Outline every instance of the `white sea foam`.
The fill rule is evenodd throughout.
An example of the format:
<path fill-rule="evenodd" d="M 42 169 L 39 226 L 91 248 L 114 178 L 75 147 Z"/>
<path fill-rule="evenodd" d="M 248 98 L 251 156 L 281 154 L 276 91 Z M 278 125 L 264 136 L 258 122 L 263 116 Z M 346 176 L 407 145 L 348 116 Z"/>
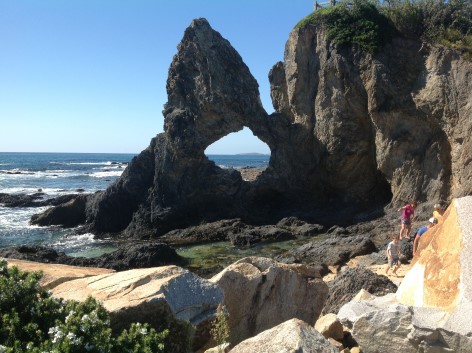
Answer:
<path fill-rule="evenodd" d="M 30 225 L 29 224 L 30 219 L 33 214 L 44 212 L 48 207 L 30 208 L 10 208 L 0 207 L 0 229 L 5 229 L 10 231 L 21 230 L 27 228 L 38 228 L 38 226 Z"/>
<path fill-rule="evenodd" d="M 51 244 L 53 247 L 62 248 L 73 248 L 82 247 L 86 245 L 102 242 L 98 239 L 94 239 L 94 235 L 90 233 L 86 233 L 84 234 L 74 234 L 68 235 Z"/>
<path fill-rule="evenodd" d="M 111 165 L 114 163 L 111 161 L 104 161 L 102 162 L 49 162 L 50 164 L 61 165 Z"/>
<path fill-rule="evenodd" d="M 122 175 L 123 170 L 112 170 L 114 171 L 109 170 L 109 171 L 98 172 L 90 174 L 91 177 L 99 178 L 110 177 L 118 177 Z"/>
<path fill-rule="evenodd" d="M 124 170 L 125 165 L 121 164 L 114 164 L 116 165 L 105 166 L 97 169 L 107 170 L 112 169 L 117 169 Z M 93 168 L 96 169 L 98 168 Z"/>
<path fill-rule="evenodd" d="M 10 187 L 8 188 L 4 188 L 0 189 L 0 192 L 10 194 L 27 194 L 27 195 L 36 193 L 40 192 L 44 193 L 49 196 L 55 196 L 74 193 L 74 191 L 64 189 L 56 188 L 43 188 L 23 187 Z"/>
<path fill-rule="evenodd" d="M 42 178 L 55 179 L 63 177 L 72 177 L 84 175 L 84 172 L 69 170 L 57 170 L 39 171 L 35 171 L 35 172 L 17 169 L 10 170 L 0 170 L 0 180 L 9 180 L 16 179 L 20 180 L 27 179 L 40 179 Z"/>

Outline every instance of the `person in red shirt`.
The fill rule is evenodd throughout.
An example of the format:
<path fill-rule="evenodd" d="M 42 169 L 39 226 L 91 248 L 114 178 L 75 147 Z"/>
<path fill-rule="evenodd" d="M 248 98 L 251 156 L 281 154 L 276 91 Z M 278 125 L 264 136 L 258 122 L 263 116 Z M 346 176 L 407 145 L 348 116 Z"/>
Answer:
<path fill-rule="evenodd" d="M 411 230 L 411 225 L 412 219 L 414 216 L 414 211 L 417 205 L 416 201 L 411 201 L 413 202 L 408 203 L 404 206 L 398 209 L 398 211 L 404 210 L 403 211 L 401 217 L 401 228 L 399 236 L 399 240 L 401 240 L 403 236 L 407 239 Z"/>

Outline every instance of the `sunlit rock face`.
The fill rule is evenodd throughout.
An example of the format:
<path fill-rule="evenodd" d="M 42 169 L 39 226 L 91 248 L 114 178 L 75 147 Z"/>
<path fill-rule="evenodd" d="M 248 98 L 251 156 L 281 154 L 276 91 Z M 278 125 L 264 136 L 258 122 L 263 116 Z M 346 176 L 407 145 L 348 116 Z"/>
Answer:
<path fill-rule="evenodd" d="M 127 236 L 146 238 L 162 235 L 169 230 L 221 219 L 238 218 L 255 223 L 275 222 L 285 216 L 298 215 L 315 222 L 329 222 L 327 216 L 347 221 L 366 206 L 396 205 L 406 200 L 415 199 L 427 205 L 472 193 L 471 165 L 472 145 L 468 131 L 472 131 L 472 63 L 463 59 L 458 52 L 406 39 L 395 39 L 374 56 L 353 48 L 339 47 L 330 41 L 323 30 L 312 26 L 294 29 L 288 38 L 283 62 L 276 63 L 270 73 L 271 95 L 276 112 L 268 115 L 261 105 L 257 83 L 235 49 L 203 19 L 196 19 L 186 30 L 170 67 L 167 83 L 168 100 L 164 110 L 164 132 L 156 136 L 147 148 L 131 162 L 119 180 L 105 191 L 88 199 L 86 210 L 86 223 L 90 231 L 99 234 L 124 232 Z M 271 149 L 269 167 L 253 182 L 244 181 L 238 171 L 221 169 L 204 156 L 205 149 L 217 140 L 244 127 L 248 128 Z"/>
<path fill-rule="evenodd" d="M 446 212 L 443 221 L 426 232 L 421 238 L 417 254 L 413 260 L 412 267 L 405 277 L 397 292 L 397 298 L 402 304 L 420 307 L 427 307 L 441 309 L 448 314 L 444 317 L 445 327 L 457 332 L 461 332 L 466 328 L 471 331 L 470 319 L 472 315 L 472 264 L 470 260 L 470 253 L 472 249 L 472 195 L 466 197 L 455 199 Z"/>
<path fill-rule="evenodd" d="M 387 352 L 393 345 L 400 352 L 459 352 L 468 353 L 472 352 L 472 265 L 470 259 L 472 248 L 472 196 L 454 199 L 444 215 L 442 222 L 422 235 L 418 250 L 406 275 L 396 293 L 381 297 L 353 300 L 341 307 L 337 315 L 341 322 L 352 329 L 351 333 L 364 352 Z"/>

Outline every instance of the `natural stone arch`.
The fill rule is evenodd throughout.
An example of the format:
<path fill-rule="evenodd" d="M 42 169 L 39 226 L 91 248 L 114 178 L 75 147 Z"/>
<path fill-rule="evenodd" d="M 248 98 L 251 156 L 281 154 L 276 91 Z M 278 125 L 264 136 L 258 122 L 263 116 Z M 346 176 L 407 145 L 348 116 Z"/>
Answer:
<path fill-rule="evenodd" d="M 257 157 L 261 159 L 267 157 L 263 157 L 271 154 L 270 147 L 255 135 L 252 130 L 245 126 L 242 130 L 228 134 L 222 138 L 210 145 L 205 150 L 205 156 L 219 167 L 223 169 L 231 169 L 237 171 L 242 177 L 243 181 L 248 182 L 256 181 L 265 170 L 269 163 L 269 159 L 267 159 L 267 163 L 261 164 L 260 162 L 254 165 L 254 161 L 257 161 Z M 216 155 L 226 156 L 224 155 L 233 156 L 240 155 L 242 159 L 248 157 L 247 164 L 231 165 L 220 164 L 211 156 L 218 156 Z M 229 143 L 232 147 L 225 146 Z M 249 143 L 252 147 L 247 147 Z M 228 149 L 232 150 L 230 153 Z"/>

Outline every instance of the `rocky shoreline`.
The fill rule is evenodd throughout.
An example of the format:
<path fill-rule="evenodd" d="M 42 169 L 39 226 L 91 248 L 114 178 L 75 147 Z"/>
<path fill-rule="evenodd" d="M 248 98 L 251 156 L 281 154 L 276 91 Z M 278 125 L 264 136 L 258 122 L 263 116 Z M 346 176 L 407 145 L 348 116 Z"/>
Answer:
<path fill-rule="evenodd" d="M 289 330 L 299 344 L 322 349 L 327 352 L 379 352 L 385 349 L 385 340 L 395 341 L 406 352 L 424 352 L 425 347 L 440 352 L 472 352 L 469 334 L 472 330 L 470 325 L 458 327 L 455 321 L 464 322 L 469 307 L 468 294 L 470 277 L 467 256 L 461 254 L 468 249 L 471 241 L 469 227 L 472 196 L 454 201 L 445 214 L 442 222 L 424 235 L 416 256 L 411 263 L 402 265 L 398 276 L 385 276 L 385 247 L 377 248 L 370 238 L 380 240 L 383 228 L 377 229 L 378 220 L 344 228 L 334 227 L 327 230 L 331 235 L 330 239 L 309 242 L 281 257 L 278 261 L 266 258 L 250 257 L 239 260 L 206 280 L 178 266 L 161 264 L 180 260 L 168 245 L 151 243 L 123 249 L 88 263 L 80 258 L 74 265 L 99 266 L 109 269 L 85 268 L 70 268 L 53 263 L 64 260 L 65 256 L 39 248 L 3 249 L 0 255 L 11 258 L 23 256 L 31 260 L 50 259 L 47 265 L 20 260 L 9 259 L 10 264 L 28 270 L 42 270 L 45 274 L 43 285 L 48 286 L 57 298 L 83 300 L 89 295 L 102 300 L 111 314 L 113 329 L 122 329 L 131 321 L 149 322 L 157 329 L 168 327 L 180 327 L 182 320 L 191 322 L 196 329 L 193 343 L 194 351 L 203 352 L 214 344 L 210 341 L 209 324 L 214 316 L 217 304 L 223 302 L 228 311 L 232 352 L 261 352 L 277 344 L 280 335 Z M 279 226 L 299 228 L 307 225 L 295 219 L 283 221 Z M 451 305 L 457 306 L 447 324 L 435 320 L 439 317 L 447 317 Z M 385 335 L 384 340 L 371 341 L 373 330 Z M 146 313 L 167 312 L 160 322 Z M 443 298 L 458 295 L 463 299 L 444 302 Z M 178 329 L 172 339 L 185 340 Z M 429 293 L 422 301 L 414 291 Z M 436 271 L 438 262 L 450 272 Z M 185 348 L 174 346 L 173 351 L 184 353 Z M 397 320 L 400 328 L 392 330 L 391 324 Z M 404 241 L 401 247 L 411 247 L 411 242 Z M 426 279 L 434 275 L 436 279 L 431 283 Z M 362 315 L 364 311 L 372 313 L 374 317 Z M 190 313 L 186 309 L 190 304 L 193 308 Z M 353 231 L 365 233 L 352 236 Z M 448 339 L 439 338 L 446 332 Z M 147 310 L 139 309 L 143 304 Z"/>

